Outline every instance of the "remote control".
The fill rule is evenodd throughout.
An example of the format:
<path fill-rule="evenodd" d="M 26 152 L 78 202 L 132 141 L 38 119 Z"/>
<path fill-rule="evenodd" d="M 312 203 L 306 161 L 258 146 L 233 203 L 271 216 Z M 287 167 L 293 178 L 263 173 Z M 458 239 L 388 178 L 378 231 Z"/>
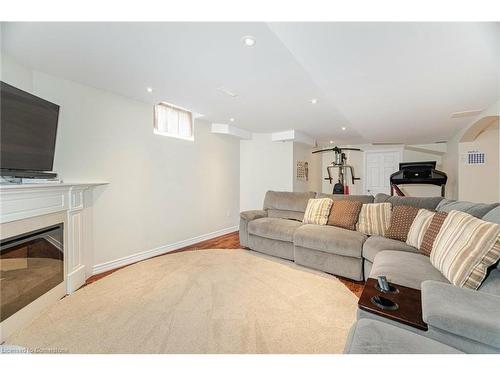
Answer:
<path fill-rule="evenodd" d="M 390 290 L 389 284 L 385 276 L 379 276 L 378 278 L 377 276 L 378 284 L 380 289 L 385 292 L 389 292 Z"/>

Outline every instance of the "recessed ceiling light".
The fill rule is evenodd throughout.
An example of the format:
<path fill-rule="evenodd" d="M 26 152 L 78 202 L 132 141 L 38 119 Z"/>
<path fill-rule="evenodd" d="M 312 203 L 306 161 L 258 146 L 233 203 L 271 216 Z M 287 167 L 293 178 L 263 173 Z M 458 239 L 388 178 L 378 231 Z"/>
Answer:
<path fill-rule="evenodd" d="M 242 39 L 243 44 L 247 47 L 252 47 L 256 44 L 256 40 L 255 37 L 251 36 L 244 36 Z"/>
<path fill-rule="evenodd" d="M 334 141 L 332 140 L 329 141 L 330 144 L 334 144 Z"/>
<path fill-rule="evenodd" d="M 229 120 L 230 122 L 234 122 L 236 120 L 234 118 L 230 118 Z"/>
<path fill-rule="evenodd" d="M 149 87 L 146 89 L 148 93 L 150 93 L 154 90 L 150 87 Z"/>
<path fill-rule="evenodd" d="M 318 99 L 314 98 L 309 101 L 313 104 L 317 104 L 318 103 Z"/>
<path fill-rule="evenodd" d="M 348 128 L 345 127 L 342 127 L 341 130 L 344 131 Z"/>

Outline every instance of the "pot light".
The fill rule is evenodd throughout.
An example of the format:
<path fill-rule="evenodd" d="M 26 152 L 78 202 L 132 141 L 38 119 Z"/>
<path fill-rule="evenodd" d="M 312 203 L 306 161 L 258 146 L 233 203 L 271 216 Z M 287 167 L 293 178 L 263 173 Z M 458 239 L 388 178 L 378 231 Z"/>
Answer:
<path fill-rule="evenodd" d="M 334 141 L 332 140 L 329 141 L 330 144 L 334 144 Z"/>
<path fill-rule="evenodd" d="M 314 98 L 309 100 L 311 101 L 310 102 L 313 104 L 317 104 L 318 103 L 318 99 Z"/>
<path fill-rule="evenodd" d="M 229 120 L 230 122 L 234 122 L 236 120 L 234 118 L 230 118 Z"/>
<path fill-rule="evenodd" d="M 242 39 L 243 44 L 247 47 L 252 47 L 256 44 L 256 40 L 255 37 L 251 36 L 244 36 Z"/>
<path fill-rule="evenodd" d="M 341 130 L 344 131 L 348 128 L 345 127 L 342 127 Z"/>
<path fill-rule="evenodd" d="M 150 87 L 149 87 L 146 89 L 148 93 L 152 93 L 153 91 L 154 90 Z"/>

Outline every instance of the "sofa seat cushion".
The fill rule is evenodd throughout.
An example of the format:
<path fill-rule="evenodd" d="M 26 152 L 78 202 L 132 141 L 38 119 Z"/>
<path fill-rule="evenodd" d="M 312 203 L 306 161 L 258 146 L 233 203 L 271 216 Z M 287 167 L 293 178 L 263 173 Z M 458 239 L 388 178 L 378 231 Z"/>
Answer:
<path fill-rule="evenodd" d="M 447 279 L 431 264 L 429 258 L 424 255 L 411 252 L 387 250 L 379 253 L 375 256 L 374 262 L 370 273 L 370 277 L 375 278 L 378 276 L 386 276 L 389 281 L 401 285 L 420 290 L 422 281 L 429 280 L 434 280 L 449 283 Z"/>
<path fill-rule="evenodd" d="M 358 258 L 361 258 L 362 248 L 364 242 L 368 236 L 361 233 L 337 227 L 316 225 L 312 224 L 306 224 L 297 229 L 294 236 L 294 244 L 303 248 L 307 248 L 334 254 Z"/>
<path fill-rule="evenodd" d="M 481 285 L 478 290 L 482 292 L 500 296 L 500 269 L 496 268 L 493 268 L 488 275 L 484 281 Z"/>
<path fill-rule="evenodd" d="M 380 252 L 386 250 L 393 250 L 410 252 L 415 253 L 419 250 L 409 245 L 404 242 L 380 236 L 371 236 L 364 242 L 363 249 L 363 257 L 373 263 L 376 255 Z"/>
<path fill-rule="evenodd" d="M 350 354 L 456 354 L 463 353 L 456 349 L 431 339 L 405 329 L 400 328 L 390 324 L 370 319 L 360 319 L 351 328 L 344 352 Z"/>
<path fill-rule="evenodd" d="M 302 223 L 297 221 L 278 218 L 272 218 L 266 217 L 251 221 L 248 225 L 248 233 L 266 238 L 277 240 L 292 242 L 293 240 L 294 233 L 297 229 L 303 225 Z"/>
<path fill-rule="evenodd" d="M 267 216 L 273 218 L 277 218 L 294 220 L 302 222 L 304 217 L 304 212 L 298 211 L 282 210 L 270 209 L 268 210 L 267 211 Z"/>

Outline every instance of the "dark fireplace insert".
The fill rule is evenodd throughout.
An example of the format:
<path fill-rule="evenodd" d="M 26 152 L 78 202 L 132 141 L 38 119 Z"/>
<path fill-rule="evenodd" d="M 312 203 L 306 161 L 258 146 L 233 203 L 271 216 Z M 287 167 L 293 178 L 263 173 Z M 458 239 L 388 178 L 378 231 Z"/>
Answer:
<path fill-rule="evenodd" d="M 0 246 L 0 320 L 3 321 L 24 307 L 64 281 L 64 266 L 63 223 L 2 240 Z"/>

